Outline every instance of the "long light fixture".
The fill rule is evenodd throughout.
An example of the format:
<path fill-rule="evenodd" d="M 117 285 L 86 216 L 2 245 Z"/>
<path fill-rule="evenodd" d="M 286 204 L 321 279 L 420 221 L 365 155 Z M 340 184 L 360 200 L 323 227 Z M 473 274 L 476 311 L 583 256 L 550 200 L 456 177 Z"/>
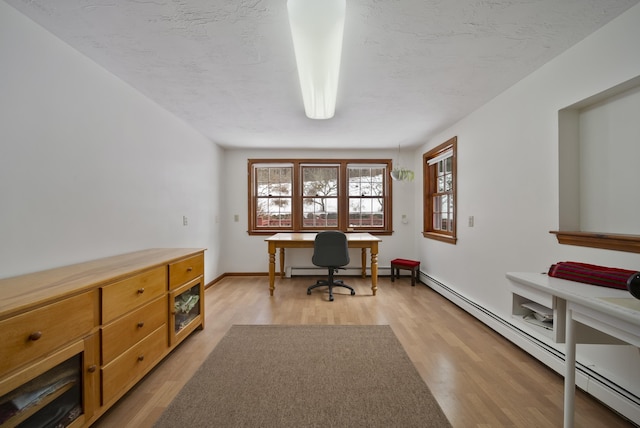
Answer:
<path fill-rule="evenodd" d="M 346 4 L 346 0 L 288 0 L 287 5 L 300 83 L 306 114 L 310 119 L 328 119 L 334 116 L 337 93 Z"/>

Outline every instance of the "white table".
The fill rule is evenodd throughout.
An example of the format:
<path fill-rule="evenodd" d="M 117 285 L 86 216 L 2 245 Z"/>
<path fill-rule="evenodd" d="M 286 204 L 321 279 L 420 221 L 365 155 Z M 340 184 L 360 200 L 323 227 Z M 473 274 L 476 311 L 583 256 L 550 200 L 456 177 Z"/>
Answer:
<path fill-rule="evenodd" d="M 577 337 L 576 330 L 576 322 L 581 323 L 599 331 L 615 339 L 610 343 L 617 343 L 624 342 L 640 348 L 640 300 L 636 299 L 626 290 L 620 290 L 597 286 L 550 277 L 546 274 L 522 272 L 506 274 L 507 278 L 515 282 L 562 300 L 567 308 L 563 320 L 553 320 L 560 325 L 565 325 L 566 358 L 564 392 L 564 428 L 574 427 L 576 343 L 593 343 L 583 337 Z"/>

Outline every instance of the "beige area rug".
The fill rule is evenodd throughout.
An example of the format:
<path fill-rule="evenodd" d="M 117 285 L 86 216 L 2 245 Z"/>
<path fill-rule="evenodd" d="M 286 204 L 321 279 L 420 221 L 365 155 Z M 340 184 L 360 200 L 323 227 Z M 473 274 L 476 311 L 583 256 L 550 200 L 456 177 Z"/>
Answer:
<path fill-rule="evenodd" d="M 300 326 L 268 325 L 242 326 L 234 325 L 227 333 L 156 423 L 156 427 L 420 427 L 451 427 L 444 414 L 389 326 Z"/>

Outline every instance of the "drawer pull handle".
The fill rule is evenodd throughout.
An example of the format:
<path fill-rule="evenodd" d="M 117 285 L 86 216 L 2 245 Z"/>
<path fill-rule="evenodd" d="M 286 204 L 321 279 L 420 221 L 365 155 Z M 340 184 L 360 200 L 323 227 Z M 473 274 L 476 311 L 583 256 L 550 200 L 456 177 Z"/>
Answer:
<path fill-rule="evenodd" d="M 142 322 L 138 322 L 137 325 L 138 328 L 142 328 L 144 326 L 144 322 L 140 321 Z"/>
<path fill-rule="evenodd" d="M 96 365 L 92 365 L 88 367 L 87 370 L 90 373 L 94 373 L 96 370 Z"/>
<path fill-rule="evenodd" d="M 138 361 L 143 361 L 144 359 L 144 355 L 141 355 L 137 357 Z"/>
<path fill-rule="evenodd" d="M 190 272 L 194 269 L 192 267 L 188 267 L 187 270 L 187 272 Z"/>
<path fill-rule="evenodd" d="M 40 339 L 42 335 L 42 333 L 41 331 L 37 331 L 32 333 L 31 333 L 28 338 L 31 341 L 36 341 Z"/>
<path fill-rule="evenodd" d="M 137 291 L 138 294 L 143 294 L 145 290 L 144 288 L 139 288 Z"/>

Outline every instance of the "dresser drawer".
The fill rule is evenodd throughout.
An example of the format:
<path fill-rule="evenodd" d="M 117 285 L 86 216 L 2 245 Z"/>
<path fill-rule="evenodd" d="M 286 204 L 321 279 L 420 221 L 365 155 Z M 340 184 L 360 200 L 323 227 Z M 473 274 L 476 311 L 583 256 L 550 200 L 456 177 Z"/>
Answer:
<path fill-rule="evenodd" d="M 102 404 L 104 405 L 112 401 L 119 394 L 127 390 L 154 366 L 164 354 L 168 346 L 167 341 L 168 333 L 166 324 L 153 332 L 148 336 L 113 361 L 102 368 Z"/>
<path fill-rule="evenodd" d="M 105 286 L 101 288 L 102 306 L 102 324 L 105 324 L 130 311 L 162 295 L 167 289 L 167 279 L 166 266 L 160 267 L 146 271 L 121 281 Z"/>
<path fill-rule="evenodd" d="M 168 321 L 168 300 L 166 295 L 161 298 L 153 301 L 112 323 L 101 328 L 102 346 L 102 364 L 106 365 L 129 348 L 158 328 Z"/>
<path fill-rule="evenodd" d="M 32 361 L 39 357 L 52 352 L 61 346 L 75 339 L 88 335 L 97 324 L 97 312 L 98 300 L 96 291 L 90 291 L 46 306 L 35 310 L 0 321 L 0 377 L 12 369 Z"/>
<path fill-rule="evenodd" d="M 170 289 L 174 289 L 193 279 L 203 275 L 204 269 L 204 258 L 203 253 L 174 263 L 169 265 Z"/>

